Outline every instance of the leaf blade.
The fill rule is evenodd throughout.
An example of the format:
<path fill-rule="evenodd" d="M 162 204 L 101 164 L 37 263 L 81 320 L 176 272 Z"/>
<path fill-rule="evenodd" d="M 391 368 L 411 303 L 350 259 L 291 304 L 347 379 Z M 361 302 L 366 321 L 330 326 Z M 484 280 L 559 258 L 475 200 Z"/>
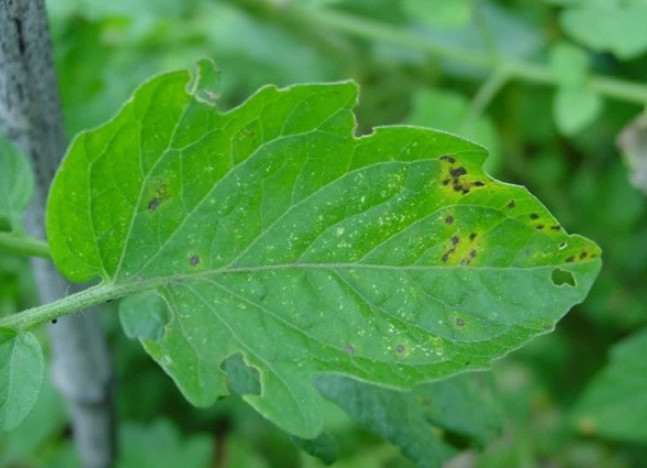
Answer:
<path fill-rule="evenodd" d="M 182 71 L 163 75 L 144 84 L 116 117 L 104 127 L 77 137 L 54 181 L 48 209 L 48 235 L 56 264 L 71 280 L 84 281 L 98 275 L 110 284 L 141 284 L 143 290 L 153 284 L 168 306 L 170 317 L 161 340 L 142 339 L 145 348 L 174 379 L 187 398 L 196 405 L 208 405 L 229 391 L 221 363 L 237 353 L 260 374 L 261 394 L 243 397 L 268 419 L 302 438 L 312 438 L 319 432 L 323 402 L 311 381 L 316 374 L 333 372 L 384 385 L 404 387 L 480 367 L 552 327 L 568 308 L 583 299 L 600 267 L 599 247 L 584 238 L 567 235 L 543 206 L 524 189 L 496 182 L 483 172 L 484 149 L 447 133 L 412 127 L 382 127 L 359 139 L 353 135 L 357 86 L 350 82 L 263 88 L 240 106 L 223 114 L 214 108 L 208 89 L 201 89 L 200 77 L 208 63 L 203 62 L 196 77 Z M 573 276 L 573 285 L 556 285 L 551 278 L 556 267 Z"/>

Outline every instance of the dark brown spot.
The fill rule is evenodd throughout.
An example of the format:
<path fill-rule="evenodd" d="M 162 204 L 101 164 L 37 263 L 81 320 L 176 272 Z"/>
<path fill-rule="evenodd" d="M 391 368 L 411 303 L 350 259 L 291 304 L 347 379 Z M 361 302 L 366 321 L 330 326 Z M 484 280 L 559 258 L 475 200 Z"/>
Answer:
<path fill-rule="evenodd" d="M 559 225 L 553 225 L 549 228 L 552 230 L 557 231 L 561 230 L 561 226 Z"/>
<path fill-rule="evenodd" d="M 481 181 L 474 181 L 472 185 L 476 187 L 481 187 L 485 186 L 485 183 Z"/>
<path fill-rule="evenodd" d="M 451 242 L 453 245 L 457 245 L 459 242 L 459 237 L 457 236 L 452 236 L 451 238 Z"/>
<path fill-rule="evenodd" d="M 574 261 L 574 257 L 573 256 L 569 256 L 565 261 L 568 263 L 572 263 Z"/>
<path fill-rule="evenodd" d="M 439 159 L 445 161 L 446 161 L 452 164 L 455 163 L 455 158 L 451 157 L 453 156 L 445 155 L 444 155 L 439 158 Z"/>
<path fill-rule="evenodd" d="M 457 318 L 456 321 L 456 325 L 460 327 L 464 326 L 465 323 L 463 319 L 461 318 Z"/>
<path fill-rule="evenodd" d="M 398 345 L 396 348 L 396 352 L 400 354 L 404 353 L 406 348 L 405 347 L 404 345 Z"/>
<path fill-rule="evenodd" d="M 55 319 L 51 320 L 52 325 L 53 324 L 56 324 L 57 323 L 57 319 Z"/>
<path fill-rule="evenodd" d="M 534 220 L 538 219 L 539 217 L 540 216 L 536 213 L 531 213 L 530 216 L 531 219 Z"/>
<path fill-rule="evenodd" d="M 471 258 L 475 258 L 477 255 L 477 254 L 476 250 L 471 250 L 469 255 L 470 255 Z"/>
<path fill-rule="evenodd" d="M 511 200 L 506 206 L 511 209 L 515 207 L 515 201 L 513 200 Z"/>
<path fill-rule="evenodd" d="M 441 258 L 443 262 L 446 262 L 451 254 L 454 252 L 455 252 L 455 248 L 452 248 L 446 252 Z"/>
<path fill-rule="evenodd" d="M 536 226 L 536 229 L 541 230 L 543 230 L 545 226 L 541 224 L 540 224 Z"/>
<path fill-rule="evenodd" d="M 453 216 L 449 215 L 445 217 L 445 223 L 450 225 L 453 224 L 454 220 Z"/>
<path fill-rule="evenodd" d="M 454 178 L 458 178 L 463 175 L 467 174 L 467 172 L 465 168 L 461 166 L 462 167 L 460 167 L 453 169 L 450 170 L 450 175 Z"/>
<path fill-rule="evenodd" d="M 584 259 L 588 256 L 587 252 L 581 252 L 579 256 L 580 259 Z"/>
<path fill-rule="evenodd" d="M 345 352 L 350 355 L 354 355 L 355 353 L 355 349 L 353 346 L 349 345 L 347 345 L 344 349 Z"/>
<path fill-rule="evenodd" d="M 189 262 L 192 266 L 196 266 L 201 262 L 201 258 L 197 255 L 193 255 L 190 259 Z"/>
<path fill-rule="evenodd" d="M 448 185 L 451 181 L 451 179 L 447 178 L 442 181 L 442 185 Z"/>
<path fill-rule="evenodd" d="M 148 210 L 152 212 L 154 212 L 159 205 L 160 203 L 160 201 L 158 197 L 153 197 L 148 204 Z"/>
<path fill-rule="evenodd" d="M 477 237 L 477 233 L 470 233 L 469 237 L 472 241 Z"/>

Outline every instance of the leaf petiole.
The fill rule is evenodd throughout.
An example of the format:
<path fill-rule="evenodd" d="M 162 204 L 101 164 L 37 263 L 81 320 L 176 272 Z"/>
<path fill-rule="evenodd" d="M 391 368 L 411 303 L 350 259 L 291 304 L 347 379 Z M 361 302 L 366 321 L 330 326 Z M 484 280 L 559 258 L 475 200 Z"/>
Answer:
<path fill-rule="evenodd" d="M 50 253 L 48 244 L 44 241 L 28 235 L 22 234 L 18 234 L 7 232 L 0 232 L 0 250 L 4 250 L 21 255 L 28 256 L 33 256 L 45 258 L 50 258 Z"/>

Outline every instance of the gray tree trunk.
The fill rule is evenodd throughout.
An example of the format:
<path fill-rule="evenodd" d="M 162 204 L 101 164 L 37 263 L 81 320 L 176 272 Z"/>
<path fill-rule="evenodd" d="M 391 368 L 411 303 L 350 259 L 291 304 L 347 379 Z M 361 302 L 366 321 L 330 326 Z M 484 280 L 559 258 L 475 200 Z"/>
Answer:
<path fill-rule="evenodd" d="M 64 130 L 60 100 L 54 68 L 44 0 L 0 0 L 0 125 L 5 136 L 30 158 L 36 174 L 35 199 L 27 214 L 27 229 L 33 236 L 45 238 L 44 217 L 47 193 L 53 177 L 67 146 Z M 75 439 L 82 465 L 89 468 L 108 467 L 113 463 L 115 453 L 112 395 L 112 372 L 109 352 L 96 314 L 84 313 L 66 317 L 49 326 L 53 357 L 52 373 L 54 382 L 64 396 L 69 407 Z M 50 261 L 33 258 L 32 265 L 41 300 L 47 303 L 66 295 L 69 284 L 60 275 Z"/>

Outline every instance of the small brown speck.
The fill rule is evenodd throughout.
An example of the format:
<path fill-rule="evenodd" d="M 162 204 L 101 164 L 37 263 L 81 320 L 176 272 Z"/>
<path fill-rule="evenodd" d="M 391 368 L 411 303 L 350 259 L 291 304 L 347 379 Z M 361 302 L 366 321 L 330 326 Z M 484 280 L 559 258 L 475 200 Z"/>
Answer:
<path fill-rule="evenodd" d="M 201 262 L 201 258 L 197 255 L 193 255 L 190 259 L 189 262 L 192 266 L 196 266 Z"/>
<path fill-rule="evenodd" d="M 442 185 L 446 185 L 445 186 L 449 184 L 451 180 L 452 179 L 446 178 L 448 179 L 444 179 L 442 182 Z"/>
<path fill-rule="evenodd" d="M 543 230 L 545 226 L 541 224 L 540 224 L 536 226 L 536 229 L 541 230 Z"/>
<path fill-rule="evenodd" d="M 558 231 L 561 230 L 561 226 L 559 225 L 553 225 L 549 228 L 554 231 Z"/>
<path fill-rule="evenodd" d="M 398 345 L 396 348 L 396 352 L 400 354 L 404 353 L 406 348 L 405 347 L 404 345 Z"/>
<path fill-rule="evenodd" d="M 474 241 L 473 240 L 477 237 L 477 234 L 475 233 L 471 233 L 469 236 L 470 240 Z"/>
<path fill-rule="evenodd" d="M 461 318 L 457 318 L 456 321 L 456 325 L 460 327 L 464 326 L 465 323 L 463 319 Z"/>
<path fill-rule="evenodd" d="M 349 345 L 347 345 L 344 349 L 345 352 L 350 355 L 354 355 L 355 353 L 355 349 L 353 346 Z"/>
<path fill-rule="evenodd" d="M 485 183 L 481 181 L 474 181 L 472 185 L 476 187 L 481 187 L 485 186 Z"/>
<path fill-rule="evenodd" d="M 531 219 L 534 220 L 538 219 L 539 217 L 540 216 L 536 213 L 531 213 L 530 216 Z"/>
<path fill-rule="evenodd" d="M 574 261 L 574 257 L 573 256 L 569 256 L 565 261 L 568 263 L 572 263 Z"/>
<path fill-rule="evenodd" d="M 160 201 L 158 197 L 153 197 L 148 204 L 148 210 L 152 212 L 154 212 L 159 205 Z"/>
<path fill-rule="evenodd" d="M 511 209 L 515 207 L 515 201 L 513 200 L 511 200 L 506 206 L 510 209 Z"/>
<path fill-rule="evenodd" d="M 449 225 L 453 224 L 454 220 L 453 216 L 449 215 L 445 217 L 445 223 Z"/>
<path fill-rule="evenodd" d="M 457 245 L 459 242 L 459 237 L 457 236 L 452 236 L 451 238 L 451 242 L 453 245 Z"/>
<path fill-rule="evenodd" d="M 477 255 L 477 254 L 476 250 L 471 250 L 469 255 L 470 255 L 471 258 L 475 258 Z"/>
<path fill-rule="evenodd" d="M 580 259 L 584 259 L 588 256 L 587 252 L 581 252 L 579 256 Z"/>

